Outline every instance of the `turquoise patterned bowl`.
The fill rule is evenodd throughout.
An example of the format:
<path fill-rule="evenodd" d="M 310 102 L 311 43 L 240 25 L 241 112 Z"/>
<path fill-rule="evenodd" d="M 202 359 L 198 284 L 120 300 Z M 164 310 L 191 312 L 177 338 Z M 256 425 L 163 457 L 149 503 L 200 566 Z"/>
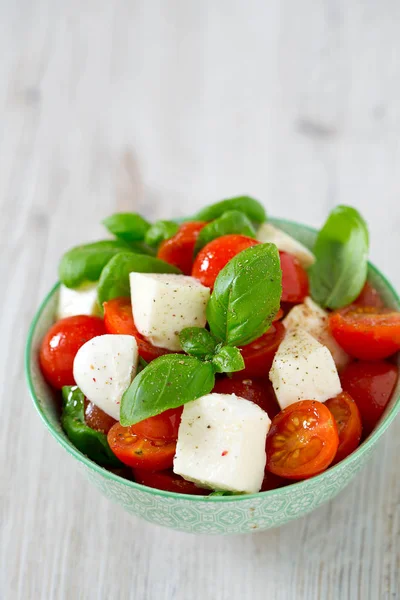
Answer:
<path fill-rule="evenodd" d="M 54 437 L 73 458 L 89 480 L 107 497 L 123 506 L 126 511 L 156 524 L 191 533 L 234 534 L 263 530 L 281 525 L 297 517 L 303 516 L 338 494 L 350 481 L 368 460 L 377 442 L 400 410 L 400 384 L 398 384 L 391 401 L 375 431 L 355 452 L 342 462 L 316 477 L 275 490 L 236 497 L 206 497 L 185 495 L 155 490 L 124 479 L 109 472 L 88 459 L 70 443 L 60 426 L 59 413 L 52 393 L 44 381 L 38 365 L 38 350 L 42 337 L 54 320 L 58 289 L 57 284 L 43 302 L 32 323 L 26 349 L 26 371 L 29 388 L 36 408 L 44 423 Z M 400 300 L 390 284 L 374 267 L 369 267 L 369 280 L 380 292 L 389 306 L 400 311 Z M 274 223 L 311 248 L 315 238 L 315 231 L 307 227 L 287 221 L 275 220 Z"/>

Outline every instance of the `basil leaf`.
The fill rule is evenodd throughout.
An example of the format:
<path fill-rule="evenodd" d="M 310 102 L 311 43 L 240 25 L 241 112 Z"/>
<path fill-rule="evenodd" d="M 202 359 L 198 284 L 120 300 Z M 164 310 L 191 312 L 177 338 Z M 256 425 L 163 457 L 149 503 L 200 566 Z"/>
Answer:
<path fill-rule="evenodd" d="M 205 226 L 200 232 L 197 238 L 194 251 L 195 256 L 206 244 L 219 237 L 230 234 L 240 234 L 252 237 L 256 235 L 255 230 L 250 220 L 244 213 L 236 210 L 225 211 L 221 216 Z"/>
<path fill-rule="evenodd" d="M 218 202 L 202 209 L 193 217 L 193 220 L 211 221 L 219 217 L 227 211 L 232 210 L 242 211 L 251 221 L 255 221 L 257 223 L 263 223 L 266 219 L 266 213 L 264 208 L 260 202 L 248 196 L 240 196 Z"/>
<path fill-rule="evenodd" d="M 194 327 L 189 327 L 182 330 L 179 334 L 179 339 L 182 347 L 185 352 L 198 358 L 202 358 L 204 359 L 213 356 L 218 343 L 216 339 L 209 331 L 204 328 Z"/>
<path fill-rule="evenodd" d="M 162 260 L 149 256 L 137 254 L 130 252 L 121 252 L 113 257 L 102 270 L 98 286 L 98 300 L 101 307 L 104 302 L 117 297 L 130 296 L 130 290 L 129 275 L 131 272 L 152 273 L 169 273 L 180 274 L 181 272 L 178 268 Z"/>
<path fill-rule="evenodd" d="M 123 241 L 115 240 L 104 240 L 75 247 L 65 253 L 62 258 L 59 267 L 59 279 L 68 287 L 77 287 L 82 283 L 86 281 L 97 281 L 104 267 L 113 256 L 123 251 L 130 251 L 130 246 Z"/>
<path fill-rule="evenodd" d="M 212 333 L 225 344 L 238 346 L 247 345 L 262 335 L 270 326 L 275 315 L 279 309 L 282 290 L 282 275 L 278 250 L 274 244 L 267 243 L 253 246 L 237 254 L 220 272 L 216 280 L 207 308 L 207 319 Z"/>
<path fill-rule="evenodd" d="M 369 239 L 367 225 L 356 209 L 346 206 L 338 206 L 332 211 L 323 227 L 319 233 L 313 250 L 317 260 L 309 269 L 311 297 L 320 305 L 332 309 L 337 309 L 348 305 L 356 299 L 361 291 L 367 278 Z"/>
<path fill-rule="evenodd" d="M 222 496 L 220 497 L 228 496 L 232 496 L 243 495 L 243 494 L 239 492 L 225 491 L 214 491 L 209 494 L 208 497 L 217 497 Z"/>
<path fill-rule="evenodd" d="M 142 254 L 152 256 L 154 257 L 156 255 L 156 251 L 152 248 L 143 242 L 141 241 L 133 241 L 128 244 L 129 248 L 131 251 L 136 253 L 137 254 Z"/>
<path fill-rule="evenodd" d="M 146 233 L 150 227 L 150 223 L 147 221 L 140 215 L 136 213 L 115 213 L 102 221 L 103 225 L 114 235 L 118 238 L 128 242 L 135 241 L 143 241 Z"/>
<path fill-rule="evenodd" d="M 128 389 L 123 395 L 121 402 L 120 421 L 122 425 L 127 426 L 141 421 L 147 418 L 161 413 L 168 409 L 181 406 L 208 393 L 213 389 L 215 381 L 214 370 L 211 363 L 203 362 L 194 357 L 180 354 L 168 354 L 151 361 L 148 366 L 136 376 Z"/>
<path fill-rule="evenodd" d="M 145 240 L 146 244 L 152 247 L 157 247 L 164 241 L 171 238 L 177 233 L 179 229 L 179 225 L 173 221 L 160 220 L 155 223 L 150 227 L 146 233 Z"/>
<path fill-rule="evenodd" d="M 106 434 L 94 430 L 86 425 L 84 413 L 84 395 L 78 387 L 64 386 L 62 390 L 63 406 L 61 420 L 61 424 L 69 440 L 73 443 L 75 447 L 89 458 L 102 466 L 113 467 L 118 467 L 123 466 L 111 450 L 108 443 Z"/>
<path fill-rule="evenodd" d="M 212 359 L 212 363 L 218 373 L 230 373 L 240 371 L 245 368 L 245 364 L 243 358 L 239 349 L 235 347 L 227 346 L 223 346 L 215 355 Z"/>

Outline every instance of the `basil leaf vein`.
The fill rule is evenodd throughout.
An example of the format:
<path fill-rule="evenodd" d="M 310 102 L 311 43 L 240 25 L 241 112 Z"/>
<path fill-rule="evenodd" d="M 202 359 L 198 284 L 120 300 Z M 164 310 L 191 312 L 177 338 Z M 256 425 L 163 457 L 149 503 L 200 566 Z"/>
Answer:
<path fill-rule="evenodd" d="M 195 357 L 178 354 L 168 354 L 151 361 L 148 366 L 135 377 L 129 388 L 125 392 L 121 400 L 120 421 L 122 425 L 127 426 L 141 421 L 147 418 L 161 413 L 168 409 L 182 406 L 188 402 L 207 394 L 213 389 L 215 381 L 214 369 L 211 363 L 203 362 Z"/>

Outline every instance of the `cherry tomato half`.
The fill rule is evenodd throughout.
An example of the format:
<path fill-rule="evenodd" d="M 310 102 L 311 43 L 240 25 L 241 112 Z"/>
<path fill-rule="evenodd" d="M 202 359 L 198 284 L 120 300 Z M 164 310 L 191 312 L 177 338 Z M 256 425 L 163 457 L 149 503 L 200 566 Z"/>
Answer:
<path fill-rule="evenodd" d="M 341 347 L 350 355 L 356 358 L 364 360 L 379 360 L 389 357 L 400 349 L 400 313 L 387 308 L 363 307 L 350 306 L 331 313 L 329 320 L 329 324 L 332 334 Z"/>
<path fill-rule="evenodd" d="M 57 322 L 50 328 L 43 339 L 40 350 L 39 357 L 40 366 L 43 374 L 47 382 L 55 388 L 60 390 L 63 386 L 70 385 L 74 385 L 73 366 L 74 359 L 80 347 L 92 338 L 106 333 L 103 320 L 99 318 L 91 316 L 80 315 L 76 316 L 68 317 Z"/>
<path fill-rule="evenodd" d="M 84 404 L 85 408 L 85 422 L 87 426 L 94 430 L 107 434 L 111 428 L 117 421 L 112 417 L 107 414 L 93 403 L 89 401 L 85 398 Z"/>
<path fill-rule="evenodd" d="M 162 439 L 163 440 L 176 441 L 178 436 L 178 431 L 180 423 L 183 407 L 176 408 L 167 410 L 160 414 L 146 419 L 130 427 L 131 431 L 132 432 L 142 437 L 152 440 Z"/>
<path fill-rule="evenodd" d="M 258 380 L 245 378 L 237 379 L 232 379 L 226 376 L 218 379 L 212 391 L 213 393 L 230 394 L 234 394 L 245 399 L 252 401 L 265 411 L 271 419 L 281 411 L 271 384 L 268 380 Z"/>
<path fill-rule="evenodd" d="M 244 374 L 247 377 L 267 377 L 277 350 L 285 335 L 285 326 L 279 321 L 275 321 L 264 335 L 251 343 L 240 348 L 245 364 L 245 369 L 237 373 L 236 376 L 243 377 Z"/>
<path fill-rule="evenodd" d="M 180 476 L 176 474 L 171 470 L 165 471 L 158 471 L 154 472 L 141 469 L 133 469 L 134 478 L 136 482 L 149 487 L 171 492 L 195 495 L 209 495 L 211 490 L 197 487 L 194 483 L 187 481 Z"/>
<path fill-rule="evenodd" d="M 192 271 L 192 276 L 199 280 L 204 286 L 212 288 L 219 273 L 231 259 L 242 251 L 261 242 L 246 236 L 235 234 L 230 234 L 215 239 L 207 244 L 198 254 L 195 260 Z"/>
<path fill-rule="evenodd" d="M 378 362 L 354 362 L 349 364 L 341 373 L 340 377 L 343 390 L 347 392 L 355 401 L 360 412 L 361 416 L 364 437 L 369 435 L 382 415 L 386 406 L 390 399 L 396 384 L 398 376 L 398 370 L 395 365 L 384 361 Z"/>
<path fill-rule="evenodd" d="M 104 323 L 107 332 L 113 334 L 120 334 L 133 335 L 138 345 L 139 355 L 149 363 L 156 358 L 171 352 L 167 349 L 155 347 L 139 333 L 134 323 L 130 299 L 127 297 L 122 297 L 113 299 L 103 304 L 104 312 Z"/>
<path fill-rule="evenodd" d="M 352 453 L 358 446 L 360 442 L 362 433 L 362 424 L 359 410 L 353 398 L 347 392 L 343 392 L 334 398 L 327 400 L 325 403 L 335 419 L 338 430 L 339 440 L 339 444 L 337 452 L 333 462 L 335 464 L 342 460 Z"/>
<path fill-rule="evenodd" d="M 384 303 L 378 291 L 367 281 L 364 286 L 359 296 L 354 302 L 355 305 L 360 306 L 366 306 L 380 308 L 384 308 Z"/>
<path fill-rule="evenodd" d="M 339 440 L 337 426 L 331 413 L 325 405 L 316 401 L 304 400 L 290 405 L 283 410 L 273 419 L 268 433 L 266 446 L 267 458 L 267 470 L 279 476 L 289 479 L 302 480 L 318 474 L 325 470 L 333 461 L 338 448 Z"/>
<path fill-rule="evenodd" d="M 279 251 L 282 273 L 282 293 L 281 302 L 297 303 L 301 303 L 309 293 L 309 284 L 308 275 L 296 257 L 284 251 Z"/>
<path fill-rule="evenodd" d="M 131 467 L 151 470 L 154 471 L 168 469 L 172 467 L 176 446 L 175 441 L 165 440 L 151 440 L 141 436 L 133 432 L 130 427 L 124 427 L 120 423 L 116 423 L 110 430 L 107 437 L 109 445 L 114 454 L 125 464 Z"/>
<path fill-rule="evenodd" d="M 158 250 L 157 257 L 177 267 L 186 275 L 190 275 L 192 269 L 194 248 L 199 233 L 206 224 L 206 222 L 186 222 L 181 225 L 177 233 L 171 238 L 163 242 Z"/>

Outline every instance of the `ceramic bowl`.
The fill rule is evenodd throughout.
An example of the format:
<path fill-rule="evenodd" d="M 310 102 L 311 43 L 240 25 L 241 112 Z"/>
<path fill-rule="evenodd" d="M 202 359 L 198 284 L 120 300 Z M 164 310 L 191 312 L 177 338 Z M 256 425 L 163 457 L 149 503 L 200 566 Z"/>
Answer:
<path fill-rule="evenodd" d="M 398 384 L 391 400 L 380 422 L 370 437 L 348 458 L 316 477 L 275 490 L 234 497 L 214 497 L 192 496 L 156 490 L 122 478 L 97 465 L 77 450 L 67 438 L 60 426 L 59 409 L 53 393 L 44 381 L 38 365 L 38 348 L 45 333 L 54 320 L 58 291 L 58 283 L 46 297 L 34 318 L 31 326 L 26 349 L 26 371 L 29 389 L 35 406 L 45 425 L 56 440 L 68 453 L 90 481 L 108 498 L 121 505 L 128 512 L 156 524 L 192 533 L 231 534 L 254 532 L 278 526 L 310 512 L 337 495 L 367 462 L 378 440 L 394 419 L 400 408 L 400 384 Z M 370 264 L 369 271 L 369 280 L 378 289 L 388 306 L 400 311 L 400 302 L 396 293 L 381 273 Z M 315 230 L 289 221 L 273 220 L 275 224 L 311 248 L 316 236 Z"/>

